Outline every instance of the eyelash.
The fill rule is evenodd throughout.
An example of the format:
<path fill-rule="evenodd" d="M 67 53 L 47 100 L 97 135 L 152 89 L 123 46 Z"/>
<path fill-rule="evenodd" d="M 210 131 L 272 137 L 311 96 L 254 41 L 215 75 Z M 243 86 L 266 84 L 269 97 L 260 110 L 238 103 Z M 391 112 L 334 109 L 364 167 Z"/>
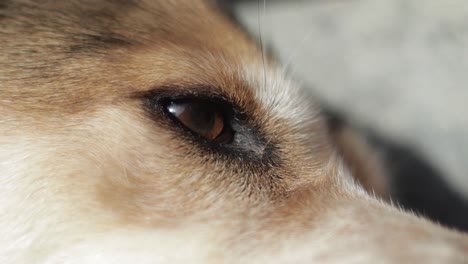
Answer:
<path fill-rule="evenodd" d="M 228 95 L 221 93 L 213 92 L 214 88 L 207 88 L 207 86 L 196 85 L 194 86 L 183 87 L 175 86 L 168 86 L 160 87 L 156 90 L 154 90 L 137 95 L 137 97 L 142 98 L 145 103 L 146 107 L 151 106 L 152 104 L 153 108 L 158 105 L 162 108 L 163 103 L 172 100 L 190 99 L 197 100 L 205 100 L 210 101 L 218 105 L 222 105 L 225 108 L 231 109 L 232 114 L 240 119 L 245 118 L 245 114 L 241 111 L 241 107 L 235 103 L 230 100 Z"/>

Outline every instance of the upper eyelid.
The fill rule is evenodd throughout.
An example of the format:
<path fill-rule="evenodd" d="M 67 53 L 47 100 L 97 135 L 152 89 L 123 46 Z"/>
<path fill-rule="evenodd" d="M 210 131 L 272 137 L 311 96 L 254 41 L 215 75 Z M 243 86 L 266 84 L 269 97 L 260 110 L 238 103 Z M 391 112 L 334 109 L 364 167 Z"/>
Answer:
<path fill-rule="evenodd" d="M 146 91 L 140 91 L 133 94 L 133 97 L 161 97 L 169 98 L 170 96 L 175 98 L 184 96 L 203 97 L 211 98 L 209 97 L 219 97 L 227 99 L 229 96 L 220 89 L 216 87 L 210 85 L 202 84 L 190 84 L 186 85 L 182 84 L 174 84 L 170 85 L 164 85 L 155 87 Z"/>
<path fill-rule="evenodd" d="M 192 99 L 208 100 L 229 108 L 240 116 L 245 115 L 245 110 L 234 101 L 231 97 L 218 89 L 207 85 L 191 85 L 187 86 L 175 85 L 170 85 L 166 86 L 161 86 L 151 90 L 134 94 L 132 97 L 145 101 L 146 106 L 153 105 L 160 105 L 169 100 Z"/>

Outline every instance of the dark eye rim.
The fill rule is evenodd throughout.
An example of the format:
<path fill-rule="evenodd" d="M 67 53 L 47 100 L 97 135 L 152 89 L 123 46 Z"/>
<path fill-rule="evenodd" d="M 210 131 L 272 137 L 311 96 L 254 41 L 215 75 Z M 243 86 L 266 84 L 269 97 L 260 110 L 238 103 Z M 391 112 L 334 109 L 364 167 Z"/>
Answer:
<path fill-rule="evenodd" d="M 268 138 L 256 120 L 254 116 L 229 96 L 210 86 L 185 86 L 173 85 L 171 86 L 159 87 L 153 90 L 136 94 L 132 96 L 141 102 L 146 114 L 161 126 L 165 127 L 170 130 L 176 131 L 186 141 L 199 147 L 201 151 L 200 154 L 225 161 L 233 162 L 239 166 L 247 166 L 251 168 L 266 170 L 276 166 L 281 166 L 281 162 L 277 140 L 273 138 Z M 175 123 L 172 114 L 168 115 L 164 108 L 164 104 L 165 100 L 170 100 L 187 99 L 187 98 L 204 100 L 208 100 L 224 107 L 229 110 L 229 122 L 234 133 L 234 139 L 232 143 L 226 144 L 221 144 L 208 140 L 188 129 L 178 121 Z M 264 150 L 262 154 L 258 154 L 252 149 L 252 145 L 263 146 Z M 245 138 L 251 139 L 244 142 Z"/>

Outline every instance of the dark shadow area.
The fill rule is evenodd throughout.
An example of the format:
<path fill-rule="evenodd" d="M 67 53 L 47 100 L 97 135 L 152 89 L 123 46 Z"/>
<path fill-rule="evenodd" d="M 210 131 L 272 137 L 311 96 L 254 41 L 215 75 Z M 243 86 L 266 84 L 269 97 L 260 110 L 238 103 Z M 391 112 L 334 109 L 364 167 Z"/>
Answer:
<path fill-rule="evenodd" d="M 390 195 L 393 201 L 396 202 L 404 208 L 415 212 L 445 226 L 461 230 L 468 231 L 468 202 L 451 188 L 444 179 L 443 173 L 430 164 L 423 156 L 409 147 L 391 141 L 366 128 L 356 129 L 363 134 L 371 145 L 382 154 L 386 167 L 389 171 Z M 346 119 L 340 114 L 327 108 L 324 112 L 327 117 L 329 125 L 332 130 L 339 126 L 346 125 Z"/>
<path fill-rule="evenodd" d="M 372 145 L 382 151 L 384 155 L 387 167 L 390 171 L 390 181 L 391 195 L 404 209 L 410 209 L 446 226 L 463 230 L 468 231 L 468 202 L 451 188 L 444 179 L 443 174 L 436 169 L 413 150 L 407 147 L 391 142 L 380 137 L 374 133 L 366 133 Z"/>

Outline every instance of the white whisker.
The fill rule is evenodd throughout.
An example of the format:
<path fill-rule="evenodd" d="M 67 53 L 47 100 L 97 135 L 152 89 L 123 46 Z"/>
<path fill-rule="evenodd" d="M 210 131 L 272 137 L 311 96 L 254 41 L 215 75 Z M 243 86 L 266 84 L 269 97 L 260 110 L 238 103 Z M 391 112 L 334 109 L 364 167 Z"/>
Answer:
<path fill-rule="evenodd" d="M 266 74 L 265 55 L 265 50 L 263 42 L 263 34 L 261 24 L 261 20 L 265 21 L 266 11 L 266 0 L 263 0 L 263 13 L 261 17 L 260 12 L 260 0 L 258 0 L 258 22 L 259 38 L 261 51 L 263 68 L 263 87 L 265 90 L 266 86 L 266 82 L 267 78 Z"/>

